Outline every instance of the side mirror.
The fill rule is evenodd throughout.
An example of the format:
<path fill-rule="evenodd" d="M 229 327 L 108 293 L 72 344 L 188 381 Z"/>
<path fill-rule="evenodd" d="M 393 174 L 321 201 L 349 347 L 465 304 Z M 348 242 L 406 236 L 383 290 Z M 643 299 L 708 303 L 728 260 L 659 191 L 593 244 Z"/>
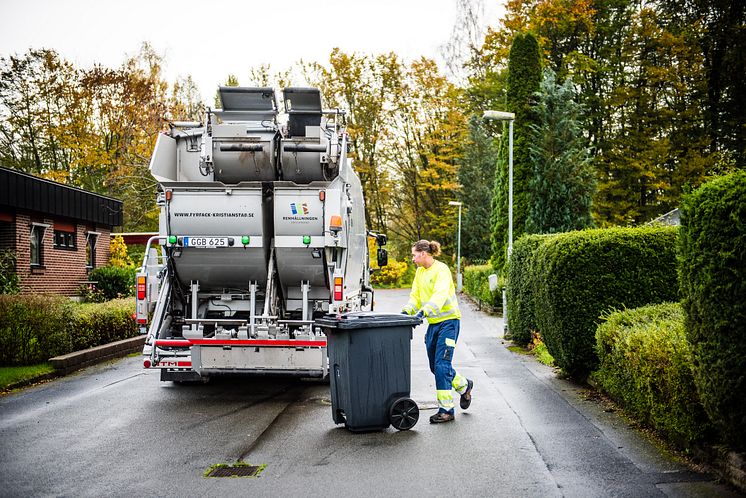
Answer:
<path fill-rule="evenodd" d="M 380 247 L 377 251 L 377 262 L 379 267 L 387 266 L 388 262 L 388 254 L 386 250 Z"/>
<path fill-rule="evenodd" d="M 387 244 L 387 236 L 384 234 L 377 234 L 376 237 L 376 241 L 378 246 L 383 246 Z"/>

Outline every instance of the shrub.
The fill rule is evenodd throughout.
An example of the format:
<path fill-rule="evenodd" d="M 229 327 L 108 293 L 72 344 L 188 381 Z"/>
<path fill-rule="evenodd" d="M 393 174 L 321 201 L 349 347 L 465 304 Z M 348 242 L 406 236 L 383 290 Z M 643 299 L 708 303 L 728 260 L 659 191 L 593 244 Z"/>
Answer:
<path fill-rule="evenodd" d="M 645 227 L 586 230 L 559 234 L 547 239 L 538 247 L 534 262 L 534 307 L 536 322 L 549 351 L 559 367 L 576 379 L 582 379 L 597 367 L 598 359 L 595 352 L 595 333 L 599 317 L 608 310 L 626 308 L 677 300 L 675 245 L 677 227 Z"/>
<path fill-rule="evenodd" d="M 504 280 L 499 278 L 497 290 L 491 291 L 489 288 L 489 275 L 497 273 L 491 265 L 479 265 L 477 266 L 468 266 L 464 268 L 463 285 L 464 292 L 471 297 L 488 305 L 497 312 L 502 312 L 502 289 L 504 286 Z"/>
<path fill-rule="evenodd" d="M 592 375 L 600 388 L 621 404 L 637 419 L 662 432 L 681 447 L 686 448 L 692 444 L 705 438 L 712 430 L 694 385 L 692 353 L 684 332 L 684 315 L 681 305 L 677 303 L 666 303 L 611 313 L 605 317 L 605 322 L 598 327 L 596 334 L 596 349 L 600 362 L 600 368 Z"/>
<path fill-rule="evenodd" d="M 131 316 L 135 309 L 134 299 L 120 299 L 100 304 L 76 304 L 63 296 L 41 295 L 0 296 L 0 366 L 25 365 L 40 363 L 52 357 L 121 339 L 135 336 L 139 330 Z"/>
<path fill-rule="evenodd" d="M 526 347 L 532 339 L 532 333 L 538 330 L 534 310 L 534 278 L 535 272 L 534 257 L 541 242 L 554 235 L 524 235 L 514 244 L 507 270 L 507 285 L 508 329 L 510 333 L 510 338 L 516 343 Z"/>
<path fill-rule="evenodd" d="M 135 336 L 138 334 L 138 328 L 132 317 L 134 310 L 134 302 L 130 299 L 117 299 L 102 303 L 87 303 L 76 306 L 73 311 L 71 325 L 73 329 L 71 334 L 73 350 L 79 350 Z"/>
<path fill-rule="evenodd" d="M 737 449 L 746 449 L 746 315 L 746 172 L 739 171 L 705 184 L 684 199 L 681 212 L 680 275 L 682 302 L 685 311 L 687 336 L 693 348 L 695 381 L 706 411 L 721 432 L 723 439 Z"/>
<path fill-rule="evenodd" d="M 73 305 L 69 299 L 54 295 L 0 295 L 0 366 L 26 365 L 44 362 L 51 357 L 71 352 L 71 341 L 68 331 Z"/>
<path fill-rule="evenodd" d="M 134 289 L 136 269 L 131 267 L 129 268 L 123 268 L 112 266 L 104 266 L 92 270 L 89 274 L 89 280 L 96 281 L 96 289 L 103 293 L 103 299 L 108 300 L 130 296 L 134 296 Z"/>
<path fill-rule="evenodd" d="M 8 249 L 0 251 L 0 294 L 16 294 L 20 291 L 19 280 L 16 271 L 16 254 L 12 249 Z"/>
<path fill-rule="evenodd" d="M 394 259 L 389 259 L 388 263 L 385 267 L 380 267 L 377 272 L 371 272 L 371 283 L 379 287 L 401 287 L 403 283 L 403 278 L 406 273 L 408 265 L 406 261 L 399 262 Z"/>

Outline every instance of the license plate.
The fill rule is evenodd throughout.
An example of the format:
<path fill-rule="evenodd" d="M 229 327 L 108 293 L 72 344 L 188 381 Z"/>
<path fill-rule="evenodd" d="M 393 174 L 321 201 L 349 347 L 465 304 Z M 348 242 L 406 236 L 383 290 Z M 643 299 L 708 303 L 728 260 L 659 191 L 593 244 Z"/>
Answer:
<path fill-rule="evenodd" d="M 184 237 L 184 246 L 187 247 L 207 248 L 222 247 L 228 247 L 228 237 Z"/>

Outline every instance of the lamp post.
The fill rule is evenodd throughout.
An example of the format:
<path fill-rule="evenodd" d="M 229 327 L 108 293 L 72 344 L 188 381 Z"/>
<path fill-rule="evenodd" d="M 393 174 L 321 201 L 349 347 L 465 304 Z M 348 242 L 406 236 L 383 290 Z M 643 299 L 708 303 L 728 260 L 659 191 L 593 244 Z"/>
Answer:
<path fill-rule="evenodd" d="M 506 260 L 509 261 L 512 251 L 513 229 L 513 126 L 515 118 L 515 113 L 492 110 L 486 110 L 483 115 L 483 118 L 488 120 L 505 121 L 509 121 L 509 196 L 508 219 L 508 241 L 507 256 Z M 505 290 L 503 288 L 502 296 L 504 320 L 504 329 L 507 333 L 508 327 L 508 314 Z"/>
<path fill-rule="evenodd" d="M 449 201 L 449 205 L 454 206 L 458 206 L 458 224 L 457 247 L 457 292 L 460 292 L 462 289 L 462 276 L 460 270 L 460 250 L 461 228 L 461 211 L 462 203 L 457 201 Z"/>

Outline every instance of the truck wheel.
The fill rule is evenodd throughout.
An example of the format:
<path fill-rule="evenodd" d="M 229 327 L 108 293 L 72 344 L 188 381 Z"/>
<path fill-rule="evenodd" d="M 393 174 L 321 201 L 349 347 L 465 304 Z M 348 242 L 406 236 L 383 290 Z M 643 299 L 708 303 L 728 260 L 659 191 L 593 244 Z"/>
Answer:
<path fill-rule="evenodd" d="M 398 398 L 391 406 L 389 413 L 389 419 L 392 426 L 401 431 L 411 429 L 417 423 L 419 416 L 419 409 L 415 401 L 409 398 Z"/>

